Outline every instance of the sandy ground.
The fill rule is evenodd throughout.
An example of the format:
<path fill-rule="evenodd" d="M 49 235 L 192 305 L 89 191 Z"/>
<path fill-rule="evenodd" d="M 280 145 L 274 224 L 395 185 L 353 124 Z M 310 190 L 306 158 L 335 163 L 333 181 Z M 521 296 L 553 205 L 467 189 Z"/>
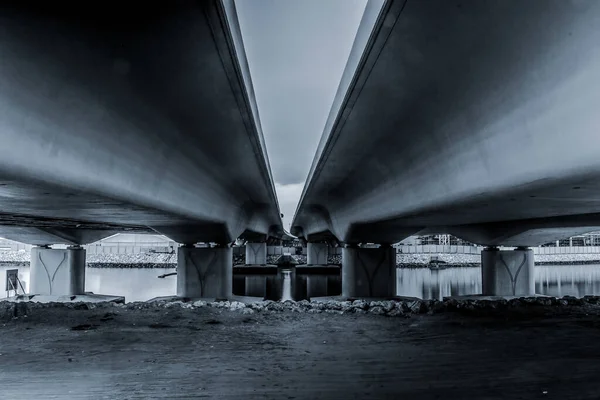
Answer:
<path fill-rule="evenodd" d="M 453 313 L 394 318 L 372 315 L 343 315 L 284 312 L 248 315 L 219 309 L 169 309 L 131 310 L 119 308 L 86 310 L 52 309 L 33 310 L 27 317 L 6 320 L 0 324 L 0 399 L 143 399 L 156 398 L 179 399 L 211 398 L 228 399 L 600 399 L 600 311 L 596 308 L 571 307 L 567 311 L 513 312 L 493 315 L 460 315 Z M 83 330 L 71 329 L 81 324 Z"/>

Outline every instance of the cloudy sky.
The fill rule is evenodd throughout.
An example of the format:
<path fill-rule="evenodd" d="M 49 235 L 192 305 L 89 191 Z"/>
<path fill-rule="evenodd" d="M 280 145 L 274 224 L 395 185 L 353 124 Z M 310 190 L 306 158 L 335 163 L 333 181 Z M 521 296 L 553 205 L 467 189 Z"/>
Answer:
<path fill-rule="evenodd" d="M 366 0 L 236 0 L 237 11 L 259 111 L 261 122 L 281 210 L 284 215 L 284 225 L 287 230 L 290 225 L 322 133 L 361 18 L 365 8 Z"/>

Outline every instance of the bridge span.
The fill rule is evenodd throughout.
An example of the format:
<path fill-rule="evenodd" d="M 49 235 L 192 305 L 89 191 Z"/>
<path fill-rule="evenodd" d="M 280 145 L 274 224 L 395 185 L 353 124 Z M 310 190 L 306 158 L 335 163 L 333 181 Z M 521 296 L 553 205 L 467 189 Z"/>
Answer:
<path fill-rule="evenodd" d="M 61 0 L 47 3 L 28 1 L 4 3 L 0 9 L 0 188 L 0 236 L 39 246 L 32 251 L 32 290 L 45 294 L 83 292 L 85 252 L 80 246 L 120 232 L 147 232 L 163 234 L 187 246 L 180 248 L 179 294 L 183 296 L 227 296 L 231 291 L 231 250 L 228 245 L 239 237 L 261 243 L 285 235 L 280 214 L 233 0 L 177 1 L 144 5 L 138 9 L 113 0 L 78 3 Z M 192 246 L 198 242 L 214 242 L 219 246 L 203 250 Z M 46 247 L 52 244 L 72 244 L 66 251 Z M 199 277 L 214 279 L 214 285 L 199 281 Z"/>
<path fill-rule="evenodd" d="M 527 248 L 599 228 L 600 224 L 600 167 L 597 105 L 600 101 L 600 3 L 592 1 L 535 0 L 526 2 L 518 1 L 441 0 L 437 1 L 391 0 L 369 1 L 292 224 L 292 233 L 314 243 L 327 241 L 345 244 L 343 266 L 346 276 L 344 290 L 346 295 L 392 295 L 393 267 L 389 245 L 415 233 L 449 233 L 474 243 L 489 246 L 482 254 L 485 294 L 533 294 L 532 251 Z M 382 243 L 381 249 L 360 249 L 359 243 Z M 518 247 L 513 252 L 498 251 L 499 245 Z"/>

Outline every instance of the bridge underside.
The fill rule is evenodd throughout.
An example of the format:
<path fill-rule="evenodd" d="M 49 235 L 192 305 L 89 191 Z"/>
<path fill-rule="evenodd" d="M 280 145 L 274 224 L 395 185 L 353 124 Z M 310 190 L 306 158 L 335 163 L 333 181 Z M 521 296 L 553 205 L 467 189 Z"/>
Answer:
<path fill-rule="evenodd" d="M 487 2 L 474 0 L 406 1 L 387 1 L 368 41 L 372 28 L 362 22 L 355 44 L 367 42 L 363 57 L 353 65 L 349 63 L 341 81 L 351 81 L 347 89 L 340 87 L 325 134 L 291 230 L 311 241 L 329 236 L 348 243 L 393 243 L 418 232 L 450 233 L 482 245 L 532 246 L 541 244 L 579 233 L 597 230 L 600 225 L 600 141 L 598 137 L 600 93 L 600 2 L 549 0 Z"/>
<path fill-rule="evenodd" d="M 139 7 L 124 7 L 122 2 L 110 1 L 79 3 L 62 1 L 50 2 L 7 2 L 0 12 L 0 141 L 0 236 L 33 244 L 63 243 L 85 244 L 119 232 L 159 232 L 181 243 L 212 242 L 229 243 L 241 236 L 264 237 L 283 235 L 283 231 L 233 0 L 210 0 L 199 2 L 175 1 L 164 4 L 144 4 L 142 14 Z"/>

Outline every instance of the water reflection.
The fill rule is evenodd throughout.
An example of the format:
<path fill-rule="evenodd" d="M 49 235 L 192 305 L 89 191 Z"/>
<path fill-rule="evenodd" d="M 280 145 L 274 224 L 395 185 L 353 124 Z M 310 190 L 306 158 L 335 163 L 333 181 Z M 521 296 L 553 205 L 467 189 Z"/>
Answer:
<path fill-rule="evenodd" d="M 425 268 L 412 269 L 408 268 L 398 268 L 397 273 L 397 295 L 416 297 L 427 299 L 441 299 L 447 296 L 455 296 L 477 294 L 481 294 L 481 269 L 477 267 L 461 267 L 436 270 Z M 535 293 L 560 297 L 567 295 L 579 297 L 587 295 L 600 295 L 600 265 L 547 265 L 535 267 Z"/>
<path fill-rule="evenodd" d="M 283 277 L 283 293 L 281 299 L 281 301 L 292 300 L 291 289 L 291 271 L 287 270 L 283 270 L 285 271 L 282 271 Z"/>
<path fill-rule="evenodd" d="M 234 275 L 233 288 L 235 294 L 277 300 L 312 298 L 323 296 L 335 296 L 341 294 L 341 279 L 339 272 L 335 274 L 298 274 L 296 270 L 283 269 L 279 274 L 247 275 Z M 174 269 L 86 268 L 86 291 L 97 293 L 125 296 L 127 302 L 148 300 L 154 297 L 176 295 L 176 276 L 169 276 L 163 279 L 156 278 L 160 275 L 174 272 Z M 397 295 L 408 296 L 429 299 L 481 293 L 481 272 L 479 267 L 464 267 L 433 270 L 426 268 L 413 269 L 403 268 L 397 270 Z M 600 265 L 535 266 L 536 293 L 557 296 L 570 295 L 580 297 L 587 295 L 600 295 Z M 29 284 L 29 267 L 22 265 L 18 266 L 0 266 L 0 285 L 6 286 L 6 270 L 18 269 L 18 276 L 27 291 Z"/>

